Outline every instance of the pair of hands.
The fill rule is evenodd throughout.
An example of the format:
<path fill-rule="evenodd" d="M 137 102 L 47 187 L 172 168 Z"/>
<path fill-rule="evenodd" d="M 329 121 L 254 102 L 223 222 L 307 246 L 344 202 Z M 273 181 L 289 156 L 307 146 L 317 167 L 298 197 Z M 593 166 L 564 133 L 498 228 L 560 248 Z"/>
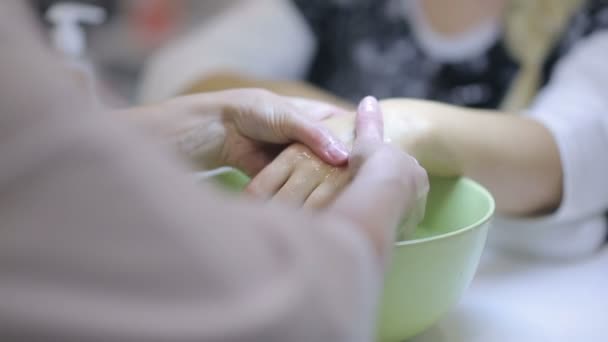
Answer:
<path fill-rule="evenodd" d="M 360 103 L 353 120 L 350 114 L 335 115 L 323 118 L 331 120 L 332 132 L 353 147 L 346 166 L 338 166 L 327 163 L 303 143 L 296 143 L 289 146 L 255 176 L 247 188 L 247 192 L 257 197 L 283 203 L 315 209 L 329 208 L 356 177 L 360 184 L 365 184 L 357 194 L 359 203 L 365 203 L 368 195 L 370 200 L 377 198 L 373 193 L 381 190 L 377 185 L 388 183 L 394 185 L 387 193 L 400 191 L 408 196 L 405 207 L 396 207 L 404 212 L 395 214 L 399 217 L 405 213 L 407 219 L 400 227 L 398 239 L 403 239 L 407 237 L 424 216 L 426 197 L 429 187 L 426 171 L 420 165 L 417 160 L 402 151 L 396 146 L 384 142 L 391 139 L 385 139 L 383 114 L 378 101 L 371 97 L 367 97 Z M 367 203 L 371 208 L 375 204 Z"/>
<path fill-rule="evenodd" d="M 173 112 L 188 112 L 187 120 L 194 120 L 195 124 L 186 126 L 195 128 L 199 125 L 210 125 L 219 120 L 223 129 L 223 140 L 211 154 L 209 149 L 204 153 L 214 155 L 210 166 L 228 165 L 241 169 L 254 178 L 246 190 L 255 196 L 310 208 L 361 207 L 362 212 L 374 209 L 376 215 L 397 205 L 398 209 L 388 216 L 399 217 L 409 213 L 426 193 L 429 187 L 426 173 L 413 158 L 395 146 L 384 143 L 384 129 L 383 116 L 378 103 L 373 97 L 364 99 L 358 109 L 354 122 L 352 113 L 334 106 L 310 100 L 284 97 L 262 90 L 232 90 L 221 92 L 189 96 L 188 102 L 198 104 L 185 111 L 175 110 Z M 196 121 L 214 108 L 219 108 L 221 114 L 213 121 Z M 338 123 L 331 132 L 326 125 L 327 119 Z M 367 203 L 366 198 L 372 201 L 377 196 L 379 203 Z M 190 150 L 189 155 L 205 154 Z M 390 183 L 390 190 L 384 187 Z M 378 222 L 386 221 L 377 217 Z M 388 201 L 397 203 L 381 203 Z"/>
<path fill-rule="evenodd" d="M 226 132 L 224 143 L 219 158 L 219 164 L 231 166 L 242 170 L 250 176 L 254 177 L 271 164 L 279 166 L 271 162 L 279 155 L 290 154 L 286 151 L 281 153 L 285 145 L 296 142 L 301 144 L 288 147 L 289 151 L 296 150 L 295 146 L 300 146 L 301 151 L 326 166 L 333 167 L 344 165 L 348 162 L 349 150 L 347 146 L 323 125 L 323 121 L 334 117 L 349 116 L 349 112 L 336 106 L 308 99 L 279 96 L 268 91 L 256 90 L 232 90 L 221 93 L 231 92 L 235 97 L 225 105 L 223 122 Z"/>
<path fill-rule="evenodd" d="M 231 120 L 226 124 L 230 127 L 224 147 L 223 160 L 225 164 L 245 170 L 253 178 L 246 191 L 256 197 L 308 208 L 319 209 L 329 206 L 354 177 L 360 166 L 352 161 L 362 159 L 361 149 L 375 147 L 391 148 L 384 144 L 384 128 L 382 114 L 377 101 L 371 98 L 366 98 L 359 107 L 355 120 L 353 113 L 334 106 L 316 101 L 283 97 L 267 92 L 255 92 L 252 97 L 243 96 L 240 102 L 231 106 Z M 380 129 L 379 141 L 365 141 L 366 138 L 352 133 L 369 129 Z M 262 142 L 283 143 L 296 141 L 277 154 L 277 149 Z M 404 153 L 395 148 L 392 152 L 396 158 Z M 353 149 L 349 164 L 345 165 L 351 146 Z M 367 119 L 371 116 L 380 118 L 372 122 Z M 405 179 L 409 170 L 402 170 Z M 423 177 L 418 183 L 424 183 L 427 177 Z M 355 123 L 362 126 L 353 127 Z"/>
<path fill-rule="evenodd" d="M 392 145 L 385 143 L 383 115 L 376 99 L 369 97 L 362 101 L 356 113 L 353 127 L 352 113 L 333 106 L 314 101 L 282 97 L 265 92 L 256 94 L 255 100 L 245 97 L 246 101 L 232 106 L 232 113 L 227 123 L 229 129 L 224 147 L 223 158 L 226 164 L 244 169 L 254 177 L 246 191 L 257 197 L 314 209 L 328 208 L 352 181 L 356 176 L 360 179 L 396 179 L 396 188 L 410 194 L 407 205 L 411 207 L 408 227 L 415 225 L 422 217 L 424 210 L 424 201 L 428 188 L 428 180 L 425 172 L 413 158 Z M 260 141 L 275 143 L 295 142 L 276 155 L 276 150 Z M 331 135 L 326 124 L 328 119 L 333 121 Z M 366 172 L 361 172 L 363 164 L 367 164 Z M 345 144 L 352 148 L 350 155 Z M 370 188 L 369 192 L 379 190 Z"/>

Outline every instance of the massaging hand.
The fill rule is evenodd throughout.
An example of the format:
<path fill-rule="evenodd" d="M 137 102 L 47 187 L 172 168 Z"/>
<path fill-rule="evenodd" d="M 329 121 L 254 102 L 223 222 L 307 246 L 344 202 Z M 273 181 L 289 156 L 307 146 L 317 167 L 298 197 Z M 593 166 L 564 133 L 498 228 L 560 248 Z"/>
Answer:
<path fill-rule="evenodd" d="M 255 90 L 249 91 L 231 103 L 227 112 L 225 123 L 227 130 L 226 138 L 221 158 L 227 164 L 241 169 L 250 174 L 256 174 L 277 156 L 277 146 L 295 141 L 307 146 L 314 156 L 332 165 L 340 165 L 345 163 L 348 157 L 348 151 L 341 141 L 333 137 L 319 121 L 347 112 L 337 107 L 316 101 L 297 98 L 292 98 L 279 96 L 267 91 Z"/>
<path fill-rule="evenodd" d="M 253 89 L 238 89 L 179 97 L 161 104 L 137 110 L 131 110 L 132 114 L 126 114 L 159 132 L 164 137 L 169 136 L 181 152 L 193 161 L 207 168 L 212 168 L 226 165 L 238 168 L 253 176 L 274 159 L 283 148 L 285 144 L 298 142 L 308 147 L 319 159 L 331 165 L 341 165 L 347 161 L 348 151 L 341 141 L 333 137 L 320 121 L 336 115 L 348 114 L 343 110 L 334 106 L 311 100 L 280 96 L 265 90 Z"/>

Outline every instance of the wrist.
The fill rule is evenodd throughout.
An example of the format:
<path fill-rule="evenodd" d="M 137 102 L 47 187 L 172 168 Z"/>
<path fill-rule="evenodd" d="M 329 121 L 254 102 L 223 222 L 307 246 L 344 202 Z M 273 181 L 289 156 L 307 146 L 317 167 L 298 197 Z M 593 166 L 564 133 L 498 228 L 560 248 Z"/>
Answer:
<path fill-rule="evenodd" d="M 382 100 L 382 106 L 385 117 L 386 137 L 403 150 L 415 157 L 424 168 L 431 174 L 441 176 L 455 176 L 461 174 L 461 168 L 454 152 L 453 140 L 454 128 L 450 121 L 454 114 L 455 107 L 428 101 L 408 99 Z"/>
<path fill-rule="evenodd" d="M 189 160 L 198 168 L 214 168 L 225 165 L 222 159 L 222 150 L 226 137 L 227 130 L 224 115 L 225 109 L 221 100 L 212 94 L 201 94 L 175 98 L 149 108 L 142 114 L 147 117 L 143 120 L 151 129 L 153 133 L 159 135 L 176 149 L 179 154 Z"/>

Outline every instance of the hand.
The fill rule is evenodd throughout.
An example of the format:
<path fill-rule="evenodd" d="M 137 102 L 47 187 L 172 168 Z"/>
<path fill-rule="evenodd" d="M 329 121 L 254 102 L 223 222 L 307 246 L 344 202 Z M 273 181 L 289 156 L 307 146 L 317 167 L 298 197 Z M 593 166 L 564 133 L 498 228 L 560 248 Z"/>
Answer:
<path fill-rule="evenodd" d="M 335 166 L 343 164 L 347 161 L 348 151 L 341 141 L 333 137 L 320 121 L 335 116 L 346 114 L 346 111 L 334 106 L 311 100 L 296 98 L 282 97 L 263 90 L 247 90 L 240 93 L 237 101 L 230 102 L 225 116 L 226 138 L 220 159 L 227 164 L 243 170 L 251 175 L 255 175 L 277 156 L 277 146 L 296 141 L 308 147 L 310 151 L 321 160 Z"/>
<path fill-rule="evenodd" d="M 174 140 L 180 152 L 196 163 L 211 168 L 227 165 L 241 169 L 251 176 L 255 175 L 279 153 L 285 143 L 299 142 L 309 147 L 321 160 L 332 165 L 340 165 L 345 163 L 348 157 L 348 151 L 341 142 L 333 137 L 319 121 L 347 113 L 338 107 L 311 100 L 278 96 L 268 91 L 255 89 L 240 89 L 178 97 L 159 105 L 138 109 L 132 109 L 123 114 L 163 136 Z"/>
<path fill-rule="evenodd" d="M 344 166 L 338 167 L 327 164 L 319 158 L 306 146 L 299 144 L 292 144 L 284 150 L 251 181 L 245 191 L 256 197 L 266 199 L 272 199 L 279 202 L 288 203 L 295 206 L 303 206 L 308 208 L 319 209 L 329 206 L 344 187 L 350 183 L 353 173 L 353 168 Z"/>
<path fill-rule="evenodd" d="M 280 153 L 278 157 L 265 167 L 250 183 L 246 191 L 254 196 L 266 199 L 272 198 L 277 201 L 289 203 L 293 205 L 314 208 L 322 208 L 328 206 L 352 179 L 353 169 L 346 167 L 336 167 L 325 163 L 308 148 L 300 144 L 293 144 Z M 416 153 L 420 151 L 419 144 L 430 130 L 426 116 L 418 114 L 416 110 L 406 110 L 401 106 L 395 106 L 394 101 L 387 101 L 382 105 L 384 126 L 384 141 L 411 153 Z M 348 146 L 352 146 L 355 135 L 355 114 L 349 113 L 344 115 L 330 117 L 322 122 L 335 137 L 341 140 Z"/>

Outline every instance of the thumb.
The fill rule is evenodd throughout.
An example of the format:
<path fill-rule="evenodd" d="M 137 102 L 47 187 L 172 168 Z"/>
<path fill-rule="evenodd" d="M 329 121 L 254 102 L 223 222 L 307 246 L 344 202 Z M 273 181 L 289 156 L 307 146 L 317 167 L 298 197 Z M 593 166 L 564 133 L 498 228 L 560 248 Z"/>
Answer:
<path fill-rule="evenodd" d="M 356 120 L 356 137 L 357 141 L 361 141 L 367 143 L 382 143 L 383 141 L 384 133 L 383 114 L 377 99 L 371 96 L 366 96 L 360 103 L 357 111 Z"/>

